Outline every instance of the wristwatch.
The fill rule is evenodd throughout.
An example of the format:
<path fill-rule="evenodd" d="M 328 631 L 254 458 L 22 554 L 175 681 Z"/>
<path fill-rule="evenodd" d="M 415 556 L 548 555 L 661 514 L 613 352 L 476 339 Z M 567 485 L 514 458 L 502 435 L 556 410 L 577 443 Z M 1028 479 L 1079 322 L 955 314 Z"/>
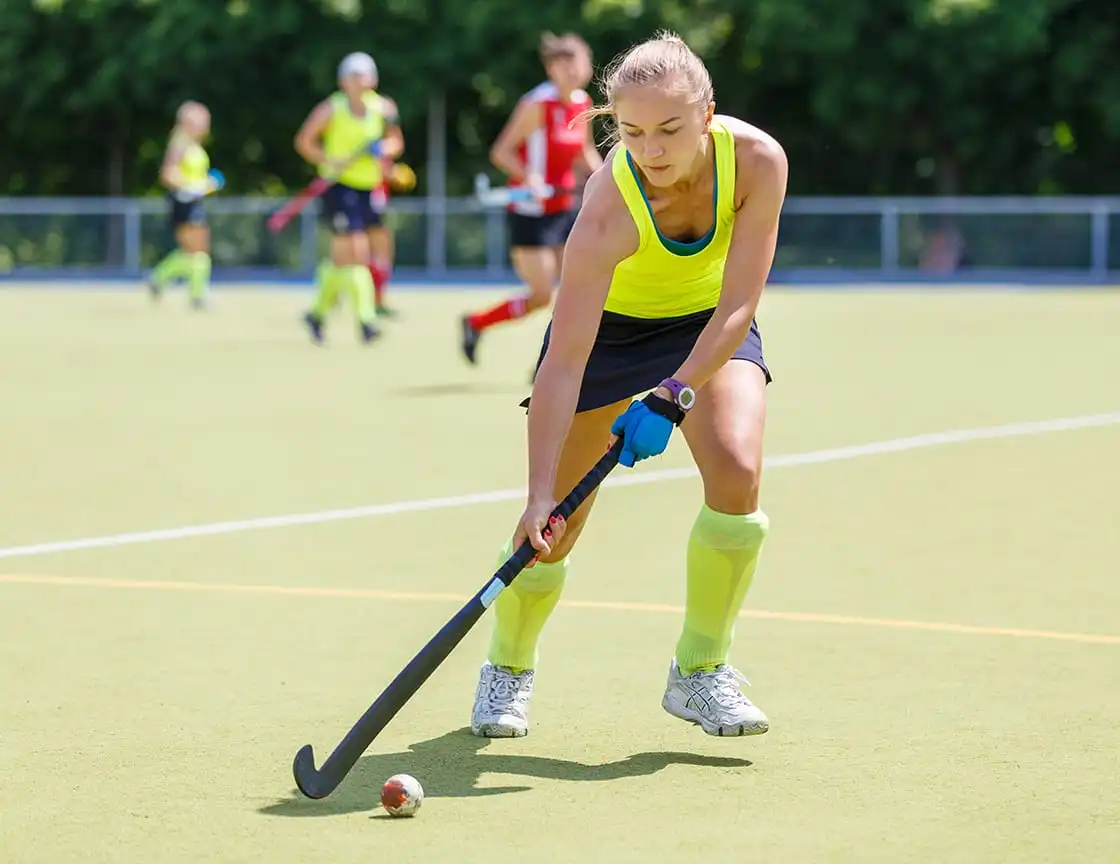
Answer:
<path fill-rule="evenodd" d="M 661 382 L 658 386 L 664 388 L 670 392 L 673 401 L 682 411 L 686 413 L 694 406 L 696 399 L 696 394 L 692 387 L 674 378 L 667 378 Z"/>

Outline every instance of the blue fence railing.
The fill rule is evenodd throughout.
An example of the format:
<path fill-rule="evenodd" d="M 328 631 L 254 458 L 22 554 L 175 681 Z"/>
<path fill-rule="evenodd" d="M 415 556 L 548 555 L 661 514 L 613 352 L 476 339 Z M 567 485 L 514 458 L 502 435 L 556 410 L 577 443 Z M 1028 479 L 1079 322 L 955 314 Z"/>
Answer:
<path fill-rule="evenodd" d="M 921 198 L 792 198 L 784 208 L 774 272 L 774 281 L 1062 281 L 1082 283 L 1120 282 L 1120 198 L 1087 197 Z M 0 277 L 52 276 L 138 278 L 170 247 L 172 238 L 165 202 L 159 198 L 9 198 L 0 198 Z M 510 274 L 504 213 L 480 208 L 472 199 L 405 198 L 395 199 L 387 221 L 395 231 L 399 272 L 430 278 L 505 278 Z M 207 202 L 216 277 L 306 278 L 326 251 L 329 235 L 312 206 L 275 236 L 264 224 L 281 199 L 220 197 Z"/>

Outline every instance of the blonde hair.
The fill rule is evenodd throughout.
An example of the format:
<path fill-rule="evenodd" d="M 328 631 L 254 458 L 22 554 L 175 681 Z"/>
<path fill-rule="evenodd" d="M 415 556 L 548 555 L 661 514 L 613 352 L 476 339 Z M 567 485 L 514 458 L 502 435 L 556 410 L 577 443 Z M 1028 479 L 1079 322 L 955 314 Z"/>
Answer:
<path fill-rule="evenodd" d="M 175 122 L 172 128 L 172 136 L 183 131 L 183 127 L 186 121 L 193 116 L 210 121 L 210 111 L 206 105 L 196 100 L 187 100 L 180 105 L 176 111 Z"/>
<path fill-rule="evenodd" d="M 689 94 L 691 103 L 705 107 L 714 100 L 714 89 L 710 74 L 700 57 L 676 34 L 666 30 L 656 32 L 654 37 L 636 45 L 616 57 L 601 74 L 598 83 L 600 88 L 606 95 L 606 104 L 590 108 L 584 116 L 613 118 L 615 114 L 615 100 L 619 90 L 629 86 L 647 86 L 671 83 L 675 89 L 681 89 Z M 611 129 L 611 138 L 617 138 L 617 129 Z"/>

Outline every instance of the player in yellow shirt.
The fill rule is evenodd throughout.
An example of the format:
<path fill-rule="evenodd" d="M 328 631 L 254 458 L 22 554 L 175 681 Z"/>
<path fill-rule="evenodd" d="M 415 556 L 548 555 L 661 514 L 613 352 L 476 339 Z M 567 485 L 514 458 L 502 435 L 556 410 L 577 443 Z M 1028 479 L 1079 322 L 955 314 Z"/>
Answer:
<path fill-rule="evenodd" d="M 316 274 L 317 290 L 315 302 L 304 318 L 314 341 L 322 342 L 324 320 L 339 294 L 349 295 L 364 343 L 372 341 L 379 333 L 374 324 L 374 288 L 369 267 L 371 262 L 370 229 L 382 224 L 380 215 L 374 211 L 372 193 L 382 182 L 382 158 L 397 158 L 404 144 L 398 127 L 386 123 L 383 100 L 374 88 L 378 68 L 368 53 L 347 54 L 338 67 L 339 90 L 316 106 L 299 129 L 294 143 L 298 152 L 319 170 L 319 175 L 336 181 L 323 196 L 323 215 L 332 232 L 330 259 L 321 263 Z"/>
<path fill-rule="evenodd" d="M 621 140 L 587 184 L 583 203 L 567 243 L 552 322 L 546 334 L 528 415 L 528 501 L 501 560 L 528 538 L 538 553 L 535 564 L 496 597 L 493 637 L 480 677 L 471 719 L 473 733 L 491 738 L 526 735 L 541 631 L 559 599 L 568 569 L 568 554 L 587 520 L 591 499 L 565 521 L 550 522 L 555 504 L 577 484 L 617 437 L 623 442 L 619 463 L 626 466 L 661 453 L 679 425 L 702 478 L 704 499 L 689 536 L 686 560 L 686 604 L 683 627 L 671 661 L 661 707 L 713 735 L 749 735 L 768 731 L 767 716 L 741 692 L 742 676 L 727 662 L 736 619 L 752 580 L 769 523 L 758 503 L 766 388 L 770 379 L 754 317 L 773 259 L 787 176 L 786 154 L 770 135 L 739 119 L 716 114 L 711 79 L 702 61 L 677 36 L 662 34 L 625 52 L 608 70 L 603 87 L 609 102 L 601 111 L 616 123 Z"/>
<path fill-rule="evenodd" d="M 171 217 L 177 247 L 155 267 L 149 277 L 149 289 L 155 299 L 160 297 L 169 282 L 182 279 L 188 281 L 190 302 L 194 308 L 204 308 L 210 283 L 211 264 L 209 231 L 203 201 L 206 196 L 221 189 L 225 182 L 221 172 L 210 168 L 209 157 L 202 144 L 210 132 L 210 113 L 206 106 L 196 101 L 186 101 L 179 108 L 160 171 L 160 180 L 166 189 L 171 206 Z"/>

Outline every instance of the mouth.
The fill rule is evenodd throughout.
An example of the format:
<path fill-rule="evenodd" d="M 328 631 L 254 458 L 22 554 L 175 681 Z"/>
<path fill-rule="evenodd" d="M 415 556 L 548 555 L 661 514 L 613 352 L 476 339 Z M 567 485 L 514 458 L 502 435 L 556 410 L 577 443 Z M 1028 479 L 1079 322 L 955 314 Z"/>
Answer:
<path fill-rule="evenodd" d="M 669 170 L 670 170 L 671 166 L 645 166 L 644 169 L 646 171 L 653 174 L 661 174 Z"/>

